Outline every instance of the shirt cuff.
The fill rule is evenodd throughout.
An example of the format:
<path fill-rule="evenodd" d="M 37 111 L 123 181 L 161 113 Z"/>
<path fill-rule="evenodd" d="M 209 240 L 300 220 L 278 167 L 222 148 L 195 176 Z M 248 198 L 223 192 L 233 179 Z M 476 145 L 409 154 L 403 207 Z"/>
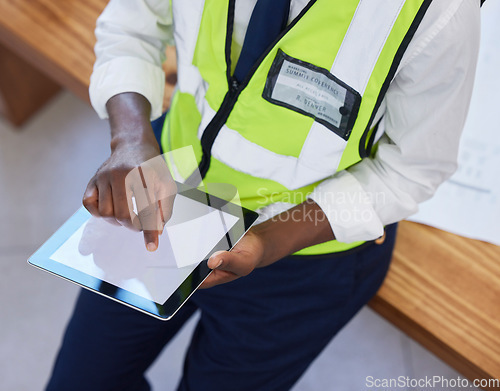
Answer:
<path fill-rule="evenodd" d="M 101 119 L 108 119 L 108 114 L 106 108 L 107 101 L 112 97 L 118 94 L 126 92 L 134 92 L 142 95 L 151 103 L 151 121 L 161 116 L 165 83 L 165 76 L 163 70 L 159 67 L 143 60 L 131 57 L 119 57 L 105 63 L 94 69 L 92 76 L 91 74 L 89 92 L 91 103 L 93 107 Z"/>
<path fill-rule="evenodd" d="M 308 197 L 317 203 L 325 214 L 330 224 L 336 240 L 345 243 L 349 243 L 360 241 L 374 240 L 382 236 L 384 232 L 384 227 L 373 207 L 374 197 L 378 195 L 365 192 L 362 187 L 353 175 L 346 171 L 341 171 L 331 178 L 320 183 Z"/>

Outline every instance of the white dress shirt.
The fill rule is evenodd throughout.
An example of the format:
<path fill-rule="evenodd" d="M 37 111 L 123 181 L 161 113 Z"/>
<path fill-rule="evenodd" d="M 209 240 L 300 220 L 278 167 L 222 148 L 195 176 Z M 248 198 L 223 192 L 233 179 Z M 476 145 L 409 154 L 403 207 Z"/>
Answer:
<path fill-rule="evenodd" d="M 419 203 L 431 197 L 439 185 L 455 172 L 460 134 L 464 125 L 471 95 L 479 46 L 480 24 L 479 0 L 433 0 L 404 56 L 375 119 L 383 118 L 378 146 L 375 155 L 323 181 L 310 196 L 325 212 L 337 240 L 348 243 L 360 240 L 372 240 L 382 235 L 384 226 L 403 219 L 416 212 Z M 112 0 L 98 20 L 96 29 L 97 43 L 95 48 L 97 59 L 91 79 L 90 96 L 93 106 L 101 118 L 108 118 L 105 105 L 109 98 L 121 92 L 136 92 L 146 97 L 152 105 L 152 119 L 161 115 L 163 92 L 165 81 L 161 65 L 163 60 L 165 44 L 172 43 L 172 23 L 168 0 Z M 233 50 L 240 51 L 250 16 L 256 0 L 236 0 Z M 290 19 L 294 18 L 308 1 L 292 1 Z M 280 208 L 270 207 L 275 214 Z"/>

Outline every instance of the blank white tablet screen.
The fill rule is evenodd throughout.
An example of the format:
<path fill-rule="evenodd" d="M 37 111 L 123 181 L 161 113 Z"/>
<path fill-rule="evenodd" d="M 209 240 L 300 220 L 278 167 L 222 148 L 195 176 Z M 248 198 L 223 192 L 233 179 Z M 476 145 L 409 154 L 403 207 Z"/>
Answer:
<path fill-rule="evenodd" d="M 159 239 L 159 248 L 154 253 L 146 250 L 142 232 L 135 232 L 124 227 L 112 225 L 102 219 L 92 217 L 85 223 L 60 247 L 49 257 L 53 260 L 162 305 L 196 267 L 238 221 L 238 217 L 232 215 L 178 194 L 175 198 L 172 216 Z"/>

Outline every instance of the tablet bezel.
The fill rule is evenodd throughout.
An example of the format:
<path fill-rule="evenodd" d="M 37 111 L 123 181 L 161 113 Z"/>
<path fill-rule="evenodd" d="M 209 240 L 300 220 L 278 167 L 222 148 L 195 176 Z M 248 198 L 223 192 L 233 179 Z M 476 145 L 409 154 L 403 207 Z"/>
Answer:
<path fill-rule="evenodd" d="M 50 258 L 58 248 L 72 236 L 91 216 L 83 206 L 55 232 L 50 239 L 43 244 L 27 261 L 30 265 L 77 284 L 87 289 L 164 321 L 171 319 L 175 314 L 204 281 L 212 271 L 207 265 L 208 256 L 216 251 L 229 251 L 254 223 L 258 217 L 257 213 L 243 207 L 206 193 L 198 189 L 188 187 L 177 182 L 179 194 L 237 217 L 244 225 L 238 223 L 233 225 L 226 234 L 170 296 L 162 305 L 107 282 L 58 262 Z"/>

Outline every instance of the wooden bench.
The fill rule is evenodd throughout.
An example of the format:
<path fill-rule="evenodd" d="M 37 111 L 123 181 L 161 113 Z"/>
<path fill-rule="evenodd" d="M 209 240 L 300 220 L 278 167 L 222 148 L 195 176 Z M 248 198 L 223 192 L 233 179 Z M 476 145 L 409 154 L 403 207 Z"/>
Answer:
<path fill-rule="evenodd" d="M 95 58 L 93 48 L 95 42 L 94 31 L 96 19 L 108 2 L 104 0 L 0 0 L 0 113 L 15 125 L 21 125 L 58 92 L 61 87 L 69 90 L 85 101 L 89 102 L 88 91 L 89 79 Z M 166 102 L 167 106 L 176 81 L 175 72 L 175 50 L 169 48 L 169 60 L 164 66 L 167 73 Z"/>
<path fill-rule="evenodd" d="M 392 264 L 384 284 L 370 304 L 373 309 L 457 370 L 469 379 L 500 379 L 500 247 L 487 243 L 462 237 L 425 225 L 404 221 L 399 226 Z M 491 387 L 486 389 L 496 390 L 500 389 Z"/>
<path fill-rule="evenodd" d="M 372 308 L 470 379 L 500 379 L 500 247 L 458 236 L 416 223 L 402 222 L 400 227 L 392 266 L 384 285 L 370 304 Z M 95 41 L 93 32 L 96 19 L 106 4 L 106 0 L 0 0 L 0 110 L 14 123 L 21 124 L 62 87 L 71 91 L 88 102 L 88 82 L 94 60 L 93 47 Z M 166 67 L 171 90 L 175 81 L 175 66 L 170 62 Z"/>

